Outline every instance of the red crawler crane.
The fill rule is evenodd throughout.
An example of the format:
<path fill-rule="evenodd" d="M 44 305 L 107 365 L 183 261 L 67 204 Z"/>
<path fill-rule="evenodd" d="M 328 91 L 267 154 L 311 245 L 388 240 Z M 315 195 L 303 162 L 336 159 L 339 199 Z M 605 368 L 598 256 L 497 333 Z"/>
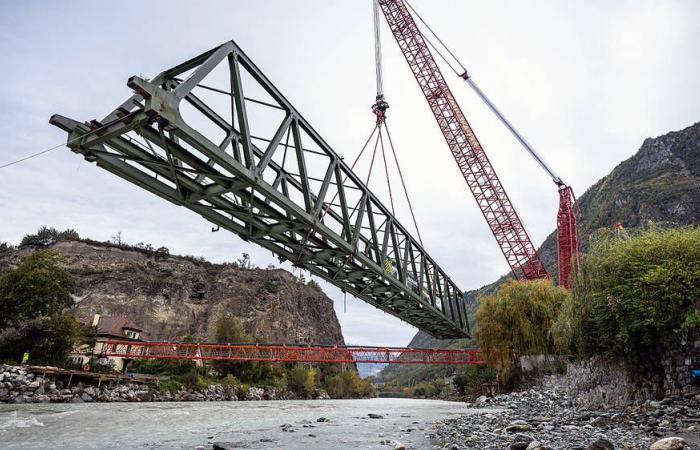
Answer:
<path fill-rule="evenodd" d="M 480 143 L 455 99 L 422 34 L 403 0 L 375 0 L 383 13 L 394 36 L 431 109 L 453 155 L 492 232 L 517 279 L 529 279 L 548 278 L 548 274 L 522 222 L 512 204 Z M 577 237 L 575 217 L 573 207 L 575 200 L 571 189 L 562 182 L 476 85 L 462 66 L 463 72 L 458 75 L 467 82 L 551 177 L 558 187 L 560 195 L 560 205 L 557 220 L 558 268 L 559 284 L 568 288 L 572 260 L 577 254 Z"/>

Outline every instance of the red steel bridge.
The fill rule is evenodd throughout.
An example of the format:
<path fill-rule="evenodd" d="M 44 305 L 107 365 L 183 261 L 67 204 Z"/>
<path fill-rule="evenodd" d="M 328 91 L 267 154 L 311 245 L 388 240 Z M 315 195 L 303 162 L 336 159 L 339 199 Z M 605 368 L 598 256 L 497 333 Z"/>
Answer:
<path fill-rule="evenodd" d="M 171 359 L 184 359 L 208 361 L 215 360 L 318 363 L 380 363 L 403 364 L 450 364 L 455 365 L 484 364 L 480 350 L 476 349 L 435 349 L 351 346 L 317 346 L 262 344 L 228 344 L 161 342 L 144 342 L 109 340 L 102 343 L 100 355 L 134 359 L 154 358 Z"/>
<path fill-rule="evenodd" d="M 440 339 L 470 337 L 470 332 L 463 292 L 394 215 L 393 201 L 388 209 L 334 149 L 318 133 L 235 42 L 230 41 L 149 78 L 134 76 L 126 82 L 133 94 L 102 119 L 82 122 L 55 114 L 49 122 L 68 133 L 68 148 L 101 168 L 168 201 L 187 208 L 219 227 L 272 251 L 281 260 L 289 261 L 376 307 Z M 452 93 L 432 52 L 450 64 L 427 34 L 422 33 L 410 10 L 428 27 L 405 0 L 375 0 L 375 22 L 378 96 L 373 108 L 380 133 L 388 106 L 382 95 L 378 16 L 381 10 L 486 221 L 517 280 L 549 277 L 534 245 L 485 152 Z M 572 260 L 578 252 L 572 190 L 562 182 L 480 90 L 459 62 L 460 71 L 453 68 L 460 79 L 466 81 L 553 179 L 559 190 L 560 206 L 558 215 L 559 283 L 567 287 Z M 300 353 L 313 352 L 318 360 L 356 361 L 387 362 L 384 354 L 417 355 L 419 359 L 473 357 L 473 353 L 416 351 L 405 349 L 349 349 L 297 349 Z M 206 349 L 209 359 L 235 348 L 156 343 L 131 347 L 148 355 L 164 355 L 171 344 L 177 348 L 173 355 Z M 290 358 L 290 347 L 237 347 L 235 352 Z"/>

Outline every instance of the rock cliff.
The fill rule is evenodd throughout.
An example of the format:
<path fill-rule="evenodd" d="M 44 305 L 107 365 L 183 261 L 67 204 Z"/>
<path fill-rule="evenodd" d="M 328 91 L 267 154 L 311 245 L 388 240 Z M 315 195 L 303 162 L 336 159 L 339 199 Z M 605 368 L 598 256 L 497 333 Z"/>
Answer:
<path fill-rule="evenodd" d="M 241 319 L 248 333 L 265 342 L 285 343 L 298 342 L 338 345 L 344 344 L 340 326 L 333 308 L 333 302 L 319 289 L 307 285 L 287 271 L 280 269 L 241 268 L 233 264 L 216 264 L 175 256 L 165 256 L 150 252 L 126 249 L 104 244 L 79 241 L 63 241 L 50 246 L 62 256 L 65 268 L 76 279 L 75 314 L 79 317 L 90 317 L 94 314 L 127 316 L 144 329 L 152 340 L 180 340 L 187 335 L 199 340 L 212 340 L 217 320 L 224 315 L 235 315 Z M 15 265 L 25 256 L 38 247 L 23 246 L 0 255 L 0 273 Z"/>

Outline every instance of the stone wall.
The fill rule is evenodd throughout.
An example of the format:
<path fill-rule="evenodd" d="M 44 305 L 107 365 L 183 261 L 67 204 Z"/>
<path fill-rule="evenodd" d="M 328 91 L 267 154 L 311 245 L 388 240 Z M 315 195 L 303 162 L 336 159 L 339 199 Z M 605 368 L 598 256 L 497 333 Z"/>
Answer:
<path fill-rule="evenodd" d="M 654 393 L 647 387 L 643 388 L 631 381 L 622 368 L 599 357 L 595 357 L 587 360 L 569 364 L 566 375 L 557 380 L 557 384 L 567 392 L 577 406 L 593 409 L 614 408 L 623 407 L 631 403 L 642 402 L 654 397 Z"/>
<path fill-rule="evenodd" d="M 663 359 L 664 374 L 662 380 L 642 382 L 630 380 L 623 368 L 598 357 L 579 362 L 569 364 L 567 373 L 561 380 L 561 387 L 566 389 L 578 405 L 590 408 L 621 407 L 628 404 L 663 398 L 689 398 L 700 394 L 700 380 L 694 380 L 691 375 L 691 369 L 700 369 L 700 333 L 684 338 L 678 348 L 668 352 Z"/>
<path fill-rule="evenodd" d="M 692 379 L 690 371 L 693 369 L 700 369 L 700 333 L 694 333 L 693 335 L 684 337 L 678 350 L 670 352 L 664 360 L 664 388 L 666 397 L 687 397 L 700 394 L 700 381 L 696 381 Z"/>

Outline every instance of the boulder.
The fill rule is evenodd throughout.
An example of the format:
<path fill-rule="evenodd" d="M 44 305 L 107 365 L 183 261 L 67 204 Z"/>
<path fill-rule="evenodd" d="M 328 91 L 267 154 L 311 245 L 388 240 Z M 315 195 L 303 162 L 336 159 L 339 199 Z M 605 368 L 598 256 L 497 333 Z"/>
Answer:
<path fill-rule="evenodd" d="M 514 436 L 514 441 L 509 445 L 509 450 L 526 450 L 528 446 L 534 439 L 530 435 L 519 433 Z"/>
<path fill-rule="evenodd" d="M 590 444 L 586 449 L 587 450 L 614 450 L 614 444 L 611 442 L 605 439 L 600 438 L 602 439 L 598 439 Z"/>
<path fill-rule="evenodd" d="M 527 446 L 526 450 L 548 450 L 551 448 L 546 445 L 542 443 L 539 441 L 533 441 Z"/>
<path fill-rule="evenodd" d="M 650 450 L 682 450 L 685 446 L 685 440 L 679 437 L 669 437 L 658 440 L 651 445 Z"/>
<path fill-rule="evenodd" d="M 484 403 L 488 401 L 488 397 L 487 397 L 483 395 L 481 396 L 480 396 L 475 400 L 475 404 L 479 405 Z"/>
<path fill-rule="evenodd" d="M 531 430 L 531 426 L 526 422 L 523 420 L 518 420 L 511 422 L 505 429 L 506 431 L 511 432 L 526 432 Z"/>

